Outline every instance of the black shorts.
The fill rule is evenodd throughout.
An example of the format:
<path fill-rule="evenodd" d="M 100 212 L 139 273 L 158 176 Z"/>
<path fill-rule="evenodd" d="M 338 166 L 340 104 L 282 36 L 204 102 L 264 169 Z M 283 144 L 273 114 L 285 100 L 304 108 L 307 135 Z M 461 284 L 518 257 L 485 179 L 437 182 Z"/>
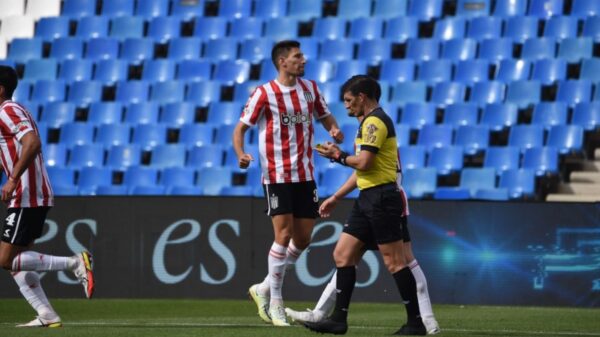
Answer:
<path fill-rule="evenodd" d="M 270 216 L 292 213 L 295 218 L 309 218 L 314 219 L 318 217 L 318 213 L 319 201 L 315 181 L 306 181 L 308 182 L 287 183 L 267 184 L 263 185 L 264 190 L 267 201 L 267 208 L 266 213 Z"/>
<path fill-rule="evenodd" d="M 377 249 L 377 245 L 384 244 L 401 240 L 405 242 L 410 242 L 410 237 L 407 226 L 407 217 L 403 215 L 405 205 L 399 189 L 396 183 L 391 183 L 370 188 L 360 191 L 358 198 L 355 201 L 350 215 L 343 230 L 344 232 L 353 236 L 365 243 L 366 249 Z"/>
<path fill-rule="evenodd" d="M 50 210 L 50 207 L 33 207 L 31 208 L 9 208 L 4 223 L 2 234 L 2 241 L 19 246 L 27 246 L 41 236 L 48 211 Z"/>

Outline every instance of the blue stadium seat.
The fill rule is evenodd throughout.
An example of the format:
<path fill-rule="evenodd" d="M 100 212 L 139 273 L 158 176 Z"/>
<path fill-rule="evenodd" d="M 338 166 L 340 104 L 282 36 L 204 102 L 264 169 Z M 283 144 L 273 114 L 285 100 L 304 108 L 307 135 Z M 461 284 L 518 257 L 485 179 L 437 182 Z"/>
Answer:
<path fill-rule="evenodd" d="M 160 184 L 166 187 L 168 191 L 175 187 L 190 186 L 194 186 L 195 176 L 195 171 L 193 168 L 185 167 L 169 167 L 162 170 L 159 177 L 159 184 Z"/>
<path fill-rule="evenodd" d="M 454 82 L 449 82 L 440 82 L 435 84 L 432 91 L 431 101 L 441 107 L 448 105 L 457 103 L 464 102 L 466 93 L 466 89 L 465 85 L 460 83 Z"/>
<path fill-rule="evenodd" d="M 404 43 L 409 39 L 413 39 L 419 37 L 418 30 L 418 19 L 414 17 L 406 16 L 402 16 L 398 17 L 394 17 L 390 18 L 386 21 L 384 33 L 383 37 L 388 40 L 399 43 Z M 391 0 L 395 2 L 397 1 Z"/>
<path fill-rule="evenodd" d="M 426 147 L 429 153 L 433 148 L 439 147 L 446 146 L 453 143 L 452 139 L 453 137 L 453 130 L 452 126 L 448 125 L 440 124 L 427 124 L 422 127 L 419 132 L 417 140 L 417 145 L 422 145 Z"/>
<path fill-rule="evenodd" d="M 459 187 L 465 189 L 469 191 L 470 198 L 475 199 L 478 191 L 494 189 L 496 182 L 496 174 L 494 169 L 488 168 L 472 168 L 463 168 L 461 171 L 460 182 Z"/>
<path fill-rule="evenodd" d="M 42 80 L 47 81 L 53 81 L 56 79 L 58 66 L 58 61 L 55 59 L 31 59 L 26 62 L 24 71 L 23 80 L 38 81 Z M 35 82 L 34 86 L 38 84 Z"/>
<path fill-rule="evenodd" d="M 64 38 L 69 36 L 69 19 L 66 17 L 42 17 L 37 23 L 35 31 L 35 36 L 42 38 L 45 42 L 50 42 L 55 39 L 60 38 Z"/>
<path fill-rule="evenodd" d="M 154 42 L 149 38 L 128 38 L 123 41 L 120 56 L 120 58 L 134 65 L 139 65 L 145 60 L 154 58 Z"/>
<path fill-rule="evenodd" d="M 194 27 L 193 36 L 202 39 L 203 41 L 207 41 L 213 39 L 222 38 L 226 36 L 227 23 L 227 19 L 222 17 L 197 17 L 194 21 Z"/>
<path fill-rule="evenodd" d="M 207 123 L 215 125 L 228 125 L 237 124 L 241 114 L 243 106 L 237 102 L 213 102 L 209 104 L 208 111 Z"/>
<path fill-rule="evenodd" d="M 73 168 L 80 169 L 83 167 L 102 167 L 104 164 L 104 147 L 100 144 L 95 144 L 86 144 L 76 145 L 71 149 L 69 158 L 68 162 L 68 166 Z"/>
<path fill-rule="evenodd" d="M 508 38 L 498 38 L 496 39 L 486 39 L 480 42 L 479 47 L 479 51 L 478 58 L 484 59 L 490 61 L 498 61 L 506 59 L 511 59 L 513 54 L 513 44 L 512 39 Z"/>
<path fill-rule="evenodd" d="M 187 166 L 194 168 L 213 167 L 217 168 L 217 169 L 221 168 L 222 163 L 223 159 L 223 146 L 219 144 L 211 144 L 207 145 L 199 146 L 192 147 L 189 151 L 189 155 L 187 163 Z"/>
<path fill-rule="evenodd" d="M 533 67 L 531 77 L 532 80 L 536 80 L 540 81 L 542 85 L 550 85 L 557 81 L 561 81 L 567 78 L 567 64 L 566 60 L 562 59 L 539 59 L 533 63 Z"/>
<path fill-rule="evenodd" d="M 58 143 L 54 143 L 48 144 L 44 143 L 42 144 L 43 148 L 42 151 L 45 164 L 48 167 L 52 167 L 56 166 L 59 167 L 63 167 L 66 165 L 67 155 L 67 148 L 65 144 Z"/>
<path fill-rule="evenodd" d="M 504 18 L 514 16 L 521 16 L 526 14 L 527 8 L 527 0 L 497 0 L 493 12 L 493 16 Z"/>
<path fill-rule="evenodd" d="M 552 127 L 551 126 L 546 144 L 548 146 L 556 147 L 560 154 L 567 154 L 574 151 L 576 152 L 581 151 L 583 144 L 583 139 L 584 131 L 582 126 L 576 125 L 556 125 Z"/>
<path fill-rule="evenodd" d="M 111 168 L 103 167 L 83 167 L 79 172 L 78 179 L 79 195 L 97 195 L 96 189 L 100 186 L 107 186 L 112 184 L 112 172 Z"/>
<path fill-rule="evenodd" d="M 517 104 L 518 108 L 524 108 L 530 105 L 539 103 L 541 98 L 541 83 L 538 81 L 531 80 L 533 81 L 515 81 L 509 84 L 508 87 L 506 97 L 506 102 L 511 103 Z"/>
<path fill-rule="evenodd" d="M 179 136 L 179 143 L 183 144 L 189 149 L 193 147 L 198 147 L 207 145 L 212 144 L 214 128 L 213 126 L 208 124 L 202 123 L 188 123 L 181 126 Z"/>
<path fill-rule="evenodd" d="M 548 131 L 552 126 L 557 125 L 566 124 L 567 120 L 567 115 L 568 111 L 566 102 L 541 102 L 535 105 L 532 116 L 531 124 L 542 125 Z"/>
<path fill-rule="evenodd" d="M 327 197 L 333 195 L 343 183 L 345 183 L 349 176 L 351 175 L 352 171 L 338 165 L 333 167 L 329 168 L 322 172 L 322 176 L 319 182 L 319 187 L 318 191 L 319 197 Z"/>
<path fill-rule="evenodd" d="M 178 37 L 176 38 L 172 38 L 168 43 L 168 51 L 167 58 L 174 61 L 191 60 L 195 60 L 200 58 L 202 47 L 202 42 L 200 38 L 194 37 Z"/>
<path fill-rule="evenodd" d="M 404 82 L 396 83 L 393 88 L 391 100 L 396 103 L 423 102 L 426 102 L 427 92 L 427 86 L 425 82 L 419 81 L 413 81 L 409 82 Z"/>
<path fill-rule="evenodd" d="M 260 62 L 265 59 L 270 59 L 270 52 L 274 44 L 274 40 L 267 38 L 252 38 L 241 41 L 240 58 L 246 60 L 251 63 L 256 64 Z"/>
<path fill-rule="evenodd" d="M 88 107 L 90 103 L 100 101 L 102 97 L 102 83 L 98 81 L 87 81 L 73 82 L 69 87 L 69 92 L 67 98 L 69 102 L 73 102 L 76 106 L 81 107 Z"/>
<path fill-rule="evenodd" d="M 573 38 L 577 37 L 578 27 L 578 22 L 577 18 L 569 16 L 556 16 L 548 19 L 546 22 L 544 29 L 543 36 L 546 37 L 554 38 L 560 42 L 562 40 L 566 38 Z"/>
<path fill-rule="evenodd" d="M 437 173 L 435 168 L 431 167 L 427 167 L 425 168 L 416 168 L 403 171 L 403 186 L 409 198 L 414 199 L 421 199 L 426 198 L 435 192 L 437 185 Z"/>
<path fill-rule="evenodd" d="M 97 132 L 95 142 L 101 144 L 106 148 L 110 148 L 112 146 L 121 145 L 125 145 L 129 144 L 130 140 L 131 129 L 130 124 L 124 123 L 119 124 L 102 124 L 97 127 Z"/>
<path fill-rule="evenodd" d="M 591 16 L 595 16 L 600 15 L 600 4 L 599 2 L 584 0 L 574 0 L 572 4 L 571 11 L 571 16 L 578 18 L 585 18 Z"/>
<path fill-rule="evenodd" d="M 167 130 L 165 125 L 161 124 L 141 124 L 133 127 L 132 143 L 141 145 L 142 150 L 149 151 L 154 147 L 158 145 L 166 143 L 167 134 Z"/>
<path fill-rule="evenodd" d="M 215 70 L 213 75 L 213 79 L 220 82 L 225 85 L 229 86 L 246 82 L 250 76 L 250 63 L 246 60 L 223 60 L 216 63 Z"/>
<path fill-rule="evenodd" d="M 120 124 L 122 119 L 123 111 L 123 105 L 118 102 L 103 102 L 97 101 L 90 104 L 87 122 L 93 125 L 98 126 L 102 124 Z"/>
<path fill-rule="evenodd" d="M 75 185 L 75 169 L 68 167 L 48 167 L 47 171 L 49 178 L 52 183 L 54 193 L 58 195 L 77 195 L 77 188 Z M 57 193 L 57 189 L 61 191 L 61 193 Z"/>
<path fill-rule="evenodd" d="M 334 78 L 334 63 L 326 60 L 313 60 L 305 65 L 305 77 L 314 80 L 318 83 L 324 83 Z"/>
<path fill-rule="evenodd" d="M 456 135 L 454 144 L 460 146 L 464 149 L 464 153 L 468 155 L 474 155 L 478 153 L 488 147 L 490 139 L 489 127 L 485 125 L 460 125 L 456 130 Z"/>
<path fill-rule="evenodd" d="M 185 166 L 186 160 L 186 147 L 182 144 L 160 144 L 152 148 L 151 155 L 150 165 L 160 169 L 164 169 L 170 167 L 181 167 Z"/>
<path fill-rule="evenodd" d="M 382 18 L 383 19 L 391 19 L 406 16 L 408 4 L 408 0 L 375 0 L 374 3 L 374 7 L 373 16 Z"/>
<path fill-rule="evenodd" d="M 500 187 L 508 189 L 509 198 L 516 199 L 533 196 L 535 189 L 535 175 L 533 170 L 525 169 L 513 169 L 504 171 L 500 177 L 499 186 Z"/>
<path fill-rule="evenodd" d="M 168 42 L 173 38 L 178 38 L 181 34 L 181 25 L 182 23 L 179 17 L 173 16 L 160 16 L 154 18 L 150 20 L 148 28 L 147 36 L 153 39 L 157 43 L 163 44 Z"/>
<path fill-rule="evenodd" d="M 8 51 L 7 58 L 15 61 L 19 63 L 26 63 L 31 60 L 35 60 L 41 58 L 43 54 L 43 40 L 37 36 L 32 38 L 14 38 L 11 43 Z"/>
<path fill-rule="evenodd" d="M 529 169 L 534 170 L 536 176 L 542 176 L 548 173 L 553 174 L 558 173 L 559 159 L 559 154 L 557 148 L 549 146 L 544 147 L 534 147 L 526 150 L 523 157 L 523 163 L 522 167 L 525 169 Z"/>
<path fill-rule="evenodd" d="M 211 79 L 212 66 L 212 62 L 207 60 L 197 59 L 188 59 L 179 62 L 177 69 L 177 79 L 191 82 L 206 81 Z"/>
<path fill-rule="evenodd" d="M 251 186 L 223 186 L 219 194 L 221 196 L 253 196 L 253 187 Z"/>
<path fill-rule="evenodd" d="M 592 82 L 589 80 L 567 80 L 558 82 L 558 88 L 556 98 L 557 101 L 566 102 L 570 106 L 583 102 L 588 102 L 591 100 L 592 90 Z"/>
<path fill-rule="evenodd" d="M 270 38 L 277 41 L 281 40 L 290 39 L 295 39 L 298 35 L 298 20 L 293 17 L 288 16 L 286 17 L 280 17 L 268 19 L 265 24 L 264 37 Z"/>
<path fill-rule="evenodd" d="M 118 59 L 104 59 L 106 60 L 101 60 L 96 63 L 96 67 L 94 73 L 94 80 L 99 81 L 106 85 L 112 85 L 120 81 L 127 80 L 128 76 L 128 65 L 127 61 Z"/>
<path fill-rule="evenodd" d="M 468 27 L 466 37 L 474 39 L 478 41 L 489 39 L 500 38 L 502 31 L 502 19 L 498 17 L 481 16 L 470 19 L 468 23 Z"/>
<path fill-rule="evenodd" d="M 144 102 L 149 99 L 149 83 L 145 81 L 118 81 L 116 84 L 116 94 L 115 100 L 124 104 Z"/>
<path fill-rule="evenodd" d="M 519 81 L 528 80 L 530 76 L 531 68 L 531 64 L 529 61 L 518 59 L 504 59 L 506 60 L 501 60 L 496 68 L 495 77 L 494 75 L 495 80 L 506 83 L 509 83 L 515 81 Z"/>
<path fill-rule="evenodd" d="M 285 16 L 287 12 L 287 5 L 288 5 L 286 0 L 255 0 L 255 4 L 254 11 L 253 15 L 260 18 L 266 19 L 280 17 Z"/>
<path fill-rule="evenodd" d="M 418 61 L 425 61 L 437 59 L 439 55 L 440 51 L 440 45 L 439 40 L 431 38 L 432 39 L 408 39 L 407 44 L 406 57 Z"/>
<path fill-rule="evenodd" d="M 492 0 L 458 0 L 456 14 L 458 16 L 472 17 L 483 16 L 487 16 L 490 14 L 491 4 Z"/>
<path fill-rule="evenodd" d="M 149 19 L 159 17 L 167 17 L 169 10 L 170 0 L 146 0 L 142 1 L 138 1 L 135 10 L 135 15 L 143 17 Z"/>
<path fill-rule="evenodd" d="M 203 17 L 204 15 L 205 0 L 198 0 L 193 2 L 187 1 L 172 1 L 171 15 L 181 17 L 183 21 L 190 21 L 198 17 Z"/>
<path fill-rule="evenodd" d="M 435 124 L 436 112 L 436 108 L 434 104 L 430 103 L 417 103 L 409 102 L 405 104 L 401 114 L 400 123 L 408 126 L 412 129 L 421 129 L 424 125 L 431 124 Z"/>
<path fill-rule="evenodd" d="M 453 60 L 454 61 L 467 60 L 475 58 L 477 51 L 477 43 L 474 39 L 466 38 L 461 38 L 457 39 L 453 39 L 442 42 L 442 48 L 441 57 L 445 59 Z"/>
<path fill-rule="evenodd" d="M 529 5 L 528 11 L 528 15 L 538 17 L 544 19 L 548 19 L 554 16 L 562 14 L 564 4 L 563 0 L 530 0 Z"/>
<path fill-rule="evenodd" d="M 318 58 L 319 52 L 319 48 L 320 44 L 318 40 L 311 37 L 299 37 L 295 39 L 301 44 L 301 49 L 306 59 L 310 61 Z M 266 58 L 270 58 L 270 54 L 268 54 Z M 270 51 L 270 47 L 268 50 Z"/>
<path fill-rule="evenodd" d="M 600 16 L 592 16 L 585 19 L 584 22 L 582 34 L 581 36 L 584 37 L 588 37 L 592 38 L 595 42 L 600 41 Z"/>
<path fill-rule="evenodd" d="M 593 81 L 597 81 L 598 77 L 600 74 L 600 58 L 592 58 L 588 59 L 582 59 L 581 72 L 580 79 Z"/>
<path fill-rule="evenodd" d="M 456 104 L 448 105 L 445 110 L 442 123 L 452 125 L 456 127 L 463 125 L 476 125 L 478 121 L 478 108 L 476 104 L 470 103 L 460 103 Z"/>
<path fill-rule="evenodd" d="M 356 121 L 353 117 L 348 116 L 347 111 L 345 107 L 343 102 L 339 101 L 331 102 L 328 104 L 328 108 L 336 119 L 337 122 L 340 127 L 345 124 L 350 124 L 355 125 Z M 323 127 L 315 127 L 315 132 L 320 132 L 324 133 L 325 137 L 320 138 L 318 137 L 316 138 L 319 142 L 324 141 L 331 141 L 330 137 Z"/>
<path fill-rule="evenodd" d="M 175 75 L 175 70 L 176 64 L 174 61 L 167 59 L 151 59 L 144 61 L 143 65 L 142 76 L 142 80 L 150 82 L 162 82 L 174 79 Z"/>
<path fill-rule="evenodd" d="M 415 61 L 410 59 L 388 59 L 382 61 L 381 65 L 380 78 L 381 81 L 385 81 L 391 83 L 412 81 L 414 79 L 415 71 Z"/>
<path fill-rule="evenodd" d="M 202 188 L 205 195 L 210 195 L 214 196 L 218 195 L 223 187 L 232 186 L 232 173 L 230 169 L 226 167 L 205 167 L 198 170 L 198 175 L 196 179 L 196 185 Z"/>
<path fill-rule="evenodd" d="M 86 40 L 98 38 L 103 38 L 108 36 L 109 32 L 109 18 L 106 16 L 83 16 L 78 19 L 75 34 L 75 36 Z"/>
<path fill-rule="evenodd" d="M 155 102 L 145 101 L 141 101 L 143 102 L 134 103 L 127 105 L 125 115 L 124 122 L 132 125 L 141 124 L 153 124 L 158 122 L 159 114 L 159 105 Z"/>
<path fill-rule="evenodd" d="M 278 76 L 277 71 L 274 66 L 271 60 L 269 59 L 264 59 L 260 64 L 260 68 L 259 81 L 262 82 L 267 82 L 271 80 L 272 80 Z"/>
<path fill-rule="evenodd" d="M 484 157 L 483 168 L 493 168 L 498 175 L 507 170 L 512 169 L 519 169 L 520 155 L 521 151 L 520 151 L 519 147 L 513 146 L 491 146 L 486 149 Z"/>
<path fill-rule="evenodd" d="M 502 83 L 495 81 L 490 81 L 488 82 L 479 82 L 474 84 L 472 88 L 469 101 L 477 104 L 481 106 L 488 104 L 500 103 L 504 101 L 506 85 Z"/>
<path fill-rule="evenodd" d="M 460 146 L 453 146 L 445 145 L 445 146 L 433 148 L 430 152 L 428 160 L 427 167 L 432 167 L 436 169 L 438 175 L 448 175 L 454 172 L 461 170 L 463 167 L 463 148 Z"/>
<path fill-rule="evenodd" d="M 191 103 L 185 102 L 174 101 L 163 106 L 163 110 L 160 115 L 159 122 L 173 128 L 178 128 L 184 125 L 194 123 L 195 119 L 195 106 Z"/>
<path fill-rule="evenodd" d="M 408 15 L 413 16 L 417 18 L 421 21 L 429 21 L 429 20 L 441 17 L 442 15 L 443 0 L 423 0 L 419 1 L 410 1 L 408 8 Z"/>
<path fill-rule="evenodd" d="M 142 38 L 144 35 L 144 28 L 145 22 L 142 17 L 128 16 L 119 16 L 111 19 L 109 35 L 111 37 L 123 40 L 130 38 Z"/>
<path fill-rule="evenodd" d="M 544 145 L 544 128 L 540 125 L 513 125 L 510 129 L 509 134 L 508 145 L 513 146 L 520 147 L 522 152 L 528 148 L 542 146 Z"/>
<path fill-rule="evenodd" d="M 210 40 L 205 43 L 204 54 L 204 58 L 205 58 L 213 62 L 216 62 L 226 60 L 233 60 L 237 59 L 238 40 L 233 38 L 219 38 Z"/>
<path fill-rule="evenodd" d="M 600 102 L 594 101 L 596 102 L 583 102 L 575 105 L 572 117 L 571 124 L 578 125 L 582 126 L 586 131 L 592 131 L 600 126 Z"/>
<path fill-rule="evenodd" d="M 139 144 L 124 144 L 120 145 L 114 145 L 109 148 L 107 155 L 106 166 L 112 168 L 116 170 L 124 171 L 131 166 L 136 166 L 140 164 L 141 160 L 141 148 Z"/>
<path fill-rule="evenodd" d="M 219 82 L 215 81 L 202 81 L 200 82 L 192 82 L 188 87 L 186 98 L 186 102 L 187 101 L 195 103 L 200 106 L 207 106 L 211 102 L 220 100 L 221 92 L 221 86 Z"/>
<path fill-rule="evenodd" d="M 583 60 L 592 58 L 593 52 L 593 42 L 591 38 L 587 37 L 581 37 L 579 38 L 566 38 L 562 40 L 559 44 L 558 52 L 557 57 L 565 60 L 569 63 L 578 63 Z"/>
<path fill-rule="evenodd" d="M 128 16 L 132 16 L 134 12 L 134 0 L 102 0 L 102 6 L 101 15 L 111 17 Z"/>
<path fill-rule="evenodd" d="M 127 186 L 121 185 L 101 185 L 96 188 L 96 195 L 105 195 L 120 196 L 127 195 Z"/>
<path fill-rule="evenodd" d="M 555 57 L 556 53 L 556 40 L 553 38 L 541 37 L 543 38 L 532 38 L 525 40 L 521 54 L 521 58 L 528 60 L 551 59 Z"/>
<path fill-rule="evenodd" d="M 244 173 L 246 169 L 240 169 L 238 159 L 235 151 L 232 146 L 225 150 L 224 166 L 232 169 L 232 172 L 238 172 Z M 254 146 L 246 144 L 244 148 L 245 153 L 250 154 L 254 159 L 254 160 L 258 162 L 260 157 L 258 146 Z M 258 163 L 257 166 L 258 168 Z"/>
<path fill-rule="evenodd" d="M 153 186 L 157 185 L 159 169 L 154 167 L 140 166 L 129 166 L 125 171 L 123 175 L 123 184 L 131 191 L 132 188 L 138 186 Z"/>
<path fill-rule="evenodd" d="M 367 73 L 367 64 L 365 60 L 347 60 L 338 62 L 335 66 L 335 74 L 333 80 L 338 82 L 338 84 L 344 82 L 351 77 L 355 75 Z M 386 73 L 384 72 L 388 70 L 382 70 L 382 75 Z M 320 88 L 323 89 L 323 85 L 320 85 Z M 339 98 L 339 94 L 335 96 Z"/>
<path fill-rule="evenodd" d="M 383 26 L 384 22 L 382 18 L 378 17 L 362 17 L 354 19 L 350 23 L 350 28 L 348 37 L 352 39 L 358 40 L 364 40 L 381 39 L 383 35 Z"/>
<path fill-rule="evenodd" d="M 234 85 L 234 95 L 233 102 L 239 102 L 245 104 L 251 94 L 253 93 L 257 86 L 263 84 L 258 81 L 253 80 L 249 81 L 239 84 Z M 326 101 L 329 102 L 329 100 Z"/>
<path fill-rule="evenodd" d="M 420 145 L 410 145 L 406 146 L 400 146 L 399 148 L 400 158 L 403 170 L 408 170 L 417 168 L 421 168 L 425 167 L 426 160 L 426 156 L 427 152 L 425 147 Z"/>
<path fill-rule="evenodd" d="M 316 18 L 321 17 L 322 9 L 322 0 L 290 0 L 288 10 L 288 17 L 302 21 L 307 21 Z"/>
<path fill-rule="evenodd" d="M 48 127 L 53 128 L 58 128 L 62 125 L 66 123 L 73 122 L 75 118 L 75 106 L 73 103 L 58 101 L 45 104 L 43 111 L 41 115 L 40 121 L 46 123 Z"/>
<path fill-rule="evenodd" d="M 525 40 L 538 37 L 538 18 L 531 16 L 514 16 L 506 19 L 505 24 L 504 37 L 507 37 L 518 43 L 523 43 Z"/>
<path fill-rule="evenodd" d="M 341 101 L 341 82 L 333 80 L 328 82 L 319 84 L 319 87 L 321 94 L 329 104 Z M 347 80 L 350 77 L 346 77 Z M 358 72 L 354 74 L 359 74 Z M 359 73 L 362 74 L 364 73 Z"/>
<path fill-rule="evenodd" d="M 441 19 L 435 22 L 433 34 L 433 38 L 439 39 L 440 41 L 444 41 L 454 39 L 461 39 L 465 37 L 466 27 L 466 22 L 465 18 L 459 17 L 446 17 L 448 18 Z"/>
<path fill-rule="evenodd" d="M 42 79 L 44 80 L 39 80 L 34 84 L 32 93 L 31 100 L 36 101 L 42 103 L 58 101 L 63 101 L 66 95 L 66 86 L 64 80 L 52 80 Z"/>
<path fill-rule="evenodd" d="M 75 19 L 92 16 L 96 14 L 96 0 L 64 0 L 62 9 L 61 16 L 70 18 Z"/>
<path fill-rule="evenodd" d="M 65 82 L 70 82 L 90 80 L 92 77 L 93 68 L 94 64 L 91 60 L 81 59 L 72 59 L 68 60 L 64 60 L 60 65 L 58 74 L 58 78 L 67 81 Z"/>
<path fill-rule="evenodd" d="M 347 19 L 340 17 L 324 17 L 315 19 L 312 34 L 313 38 L 321 40 L 329 40 L 344 39 L 346 36 L 346 29 Z"/>
<path fill-rule="evenodd" d="M 232 137 L 233 131 L 236 125 L 237 124 L 224 124 L 216 127 L 215 137 L 214 142 L 216 144 L 221 144 L 225 146 L 232 146 Z M 251 133 L 246 131 L 244 144 L 251 144 Z"/>
<path fill-rule="evenodd" d="M 376 39 L 372 40 L 362 40 L 358 45 L 358 52 L 357 59 L 367 61 L 370 65 L 374 66 L 378 65 L 384 60 L 391 59 L 391 42 L 386 40 L 380 39 Z"/>
<path fill-rule="evenodd" d="M 250 16 L 251 12 L 251 8 L 252 2 L 244 0 L 220 0 L 218 10 L 218 16 L 226 18 L 230 20 L 237 18 L 241 18 Z"/>
<path fill-rule="evenodd" d="M 60 126 L 60 133 L 59 142 L 65 144 L 69 149 L 77 145 L 83 145 L 93 143 L 94 130 L 94 126 L 90 124 L 82 122 L 68 122 Z"/>
<path fill-rule="evenodd" d="M 336 16 L 342 18 L 351 20 L 362 17 L 366 17 L 370 16 L 371 10 L 371 1 L 355 0 L 339 0 Z"/>
<path fill-rule="evenodd" d="M 321 48 L 319 56 L 319 59 L 334 62 L 336 62 L 353 59 L 354 50 L 354 46 L 352 42 L 348 40 L 342 39 L 336 40 L 326 40 L 321 43 Z"/>
<path fill-rule="evenodd" d="M 27 104 L 25 103 L 30 102 L 30 98 L 32 89 L 32 85 L 31 81 L 25 80 L 20 80 L 14 92 L 13 91 L 13 95 L 12 99 L 17 102 L 21 102 L 23 104 Z M 37 114 L 33 114 L 34 118 L 38 115 Z M 36 111 L 29 111 L 33 113 Z"/>
<path fill-rule="evenodd" d="M 260 18 L 252 17 L 245 17 L 243 18 L 237 18 L 231 21 L 230 32 L 229 36 L 237 39 L 244 40 L 249 39 L 260 38 L 262 35 L 264 21 Z"/>
<path fill-rule="evenodd" d="M 395 127 L 397 144 L 399 147 L 402 146 L 406 146 L 410 145 L 410 128 L 408 125 L 396 124 Z M 390 111 L 386 109 L 388 108 L 384 108 L 384 111 Z"/>
<path fill-rule="evenodd" d="M 424 61 L 419 64 L 417 80 L 425 82 L 432 85 L 436 83 L 450 81 L 452 74 L 452 61 L 445 59 L 433 59 L 435 60 Z"/>

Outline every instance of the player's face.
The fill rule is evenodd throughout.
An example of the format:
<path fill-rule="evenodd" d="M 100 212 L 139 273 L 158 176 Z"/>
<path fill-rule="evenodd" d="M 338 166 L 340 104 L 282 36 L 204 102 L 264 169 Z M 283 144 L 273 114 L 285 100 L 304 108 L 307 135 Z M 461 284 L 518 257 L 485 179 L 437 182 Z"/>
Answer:
<path fill-rule="evenodd" d="M 364 98 L 362 94 L 355 96 L 349 91 L 344 93 L 343 98 L 344 105 L 347 110 L 349 116 L 354 117 L 360 117 L 364 115 Z"/>
<path fill-rule="evenodd" d="M 282 58 L 282 62 L 280 65 L 280 69 L 286 72 L 287 74 L 299 77 L 304 76 L 304 70 L 306 62 L 304 55 L 299 48 L 292 48 L 286 57 Z"/>

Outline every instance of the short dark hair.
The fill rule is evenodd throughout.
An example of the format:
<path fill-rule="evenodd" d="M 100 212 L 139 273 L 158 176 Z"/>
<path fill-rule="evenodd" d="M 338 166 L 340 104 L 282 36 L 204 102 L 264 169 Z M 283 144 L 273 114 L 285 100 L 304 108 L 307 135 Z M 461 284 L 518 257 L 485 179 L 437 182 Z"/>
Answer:
<path fill-rule="evenodd" d="M 11 99 L 16 88 L 18 83 L 18 79 L 16 71 L 10 66 L 0 65 L 0 86 L 3 86 L 5 90 L 5 95 L 4 99 Z"/>
<path fill-rule="evenodd" d="M 277 61 L 280 57 L 288 55 L 286 54 L 293 48 L 300 48 L 300 42 L 293 40 L 285 40 L 277 42 L 274 46 L 273 46 L 271 55 L 272 59 L 272 61 L 276 69 L 278 69 L 278 66 Z"/>
<path fill-rule="evenodd" d="M 350 92 L 351 94 L 355 96 L 361 93 L 365 94 L 368 98 L 373 99 L 378 102 L 381 96 L 381 88 L 379 84 L 376 80 L 369 76 L 365 75 L 355 75 L 349 79 L 343 84 L 342 89 L 342 93 Z"/>

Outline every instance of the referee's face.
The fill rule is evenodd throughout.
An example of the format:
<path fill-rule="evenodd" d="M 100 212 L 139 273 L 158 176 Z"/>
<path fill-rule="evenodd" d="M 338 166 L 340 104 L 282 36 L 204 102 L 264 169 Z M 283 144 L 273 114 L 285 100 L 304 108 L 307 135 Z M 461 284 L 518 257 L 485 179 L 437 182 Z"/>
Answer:
<path fill-rule="evenodd" d="M 354 96 L 350 91 L 344 92 L 343 98 L 344 104 L 350 117 L 360 117 L 364 115 L 364 109 L 363 98 L 361 94 Z"/>
<path fill-rule="evenodd" d="M 280 69 L 284 71 L 289 75 L 300 77 L 304 76 L 305 70 L 306 59 L 305 59 L 304 55 L 299 48 L 292 48 L 287 55 L 283 60 L 282 65 L 281 63 Z"/>

